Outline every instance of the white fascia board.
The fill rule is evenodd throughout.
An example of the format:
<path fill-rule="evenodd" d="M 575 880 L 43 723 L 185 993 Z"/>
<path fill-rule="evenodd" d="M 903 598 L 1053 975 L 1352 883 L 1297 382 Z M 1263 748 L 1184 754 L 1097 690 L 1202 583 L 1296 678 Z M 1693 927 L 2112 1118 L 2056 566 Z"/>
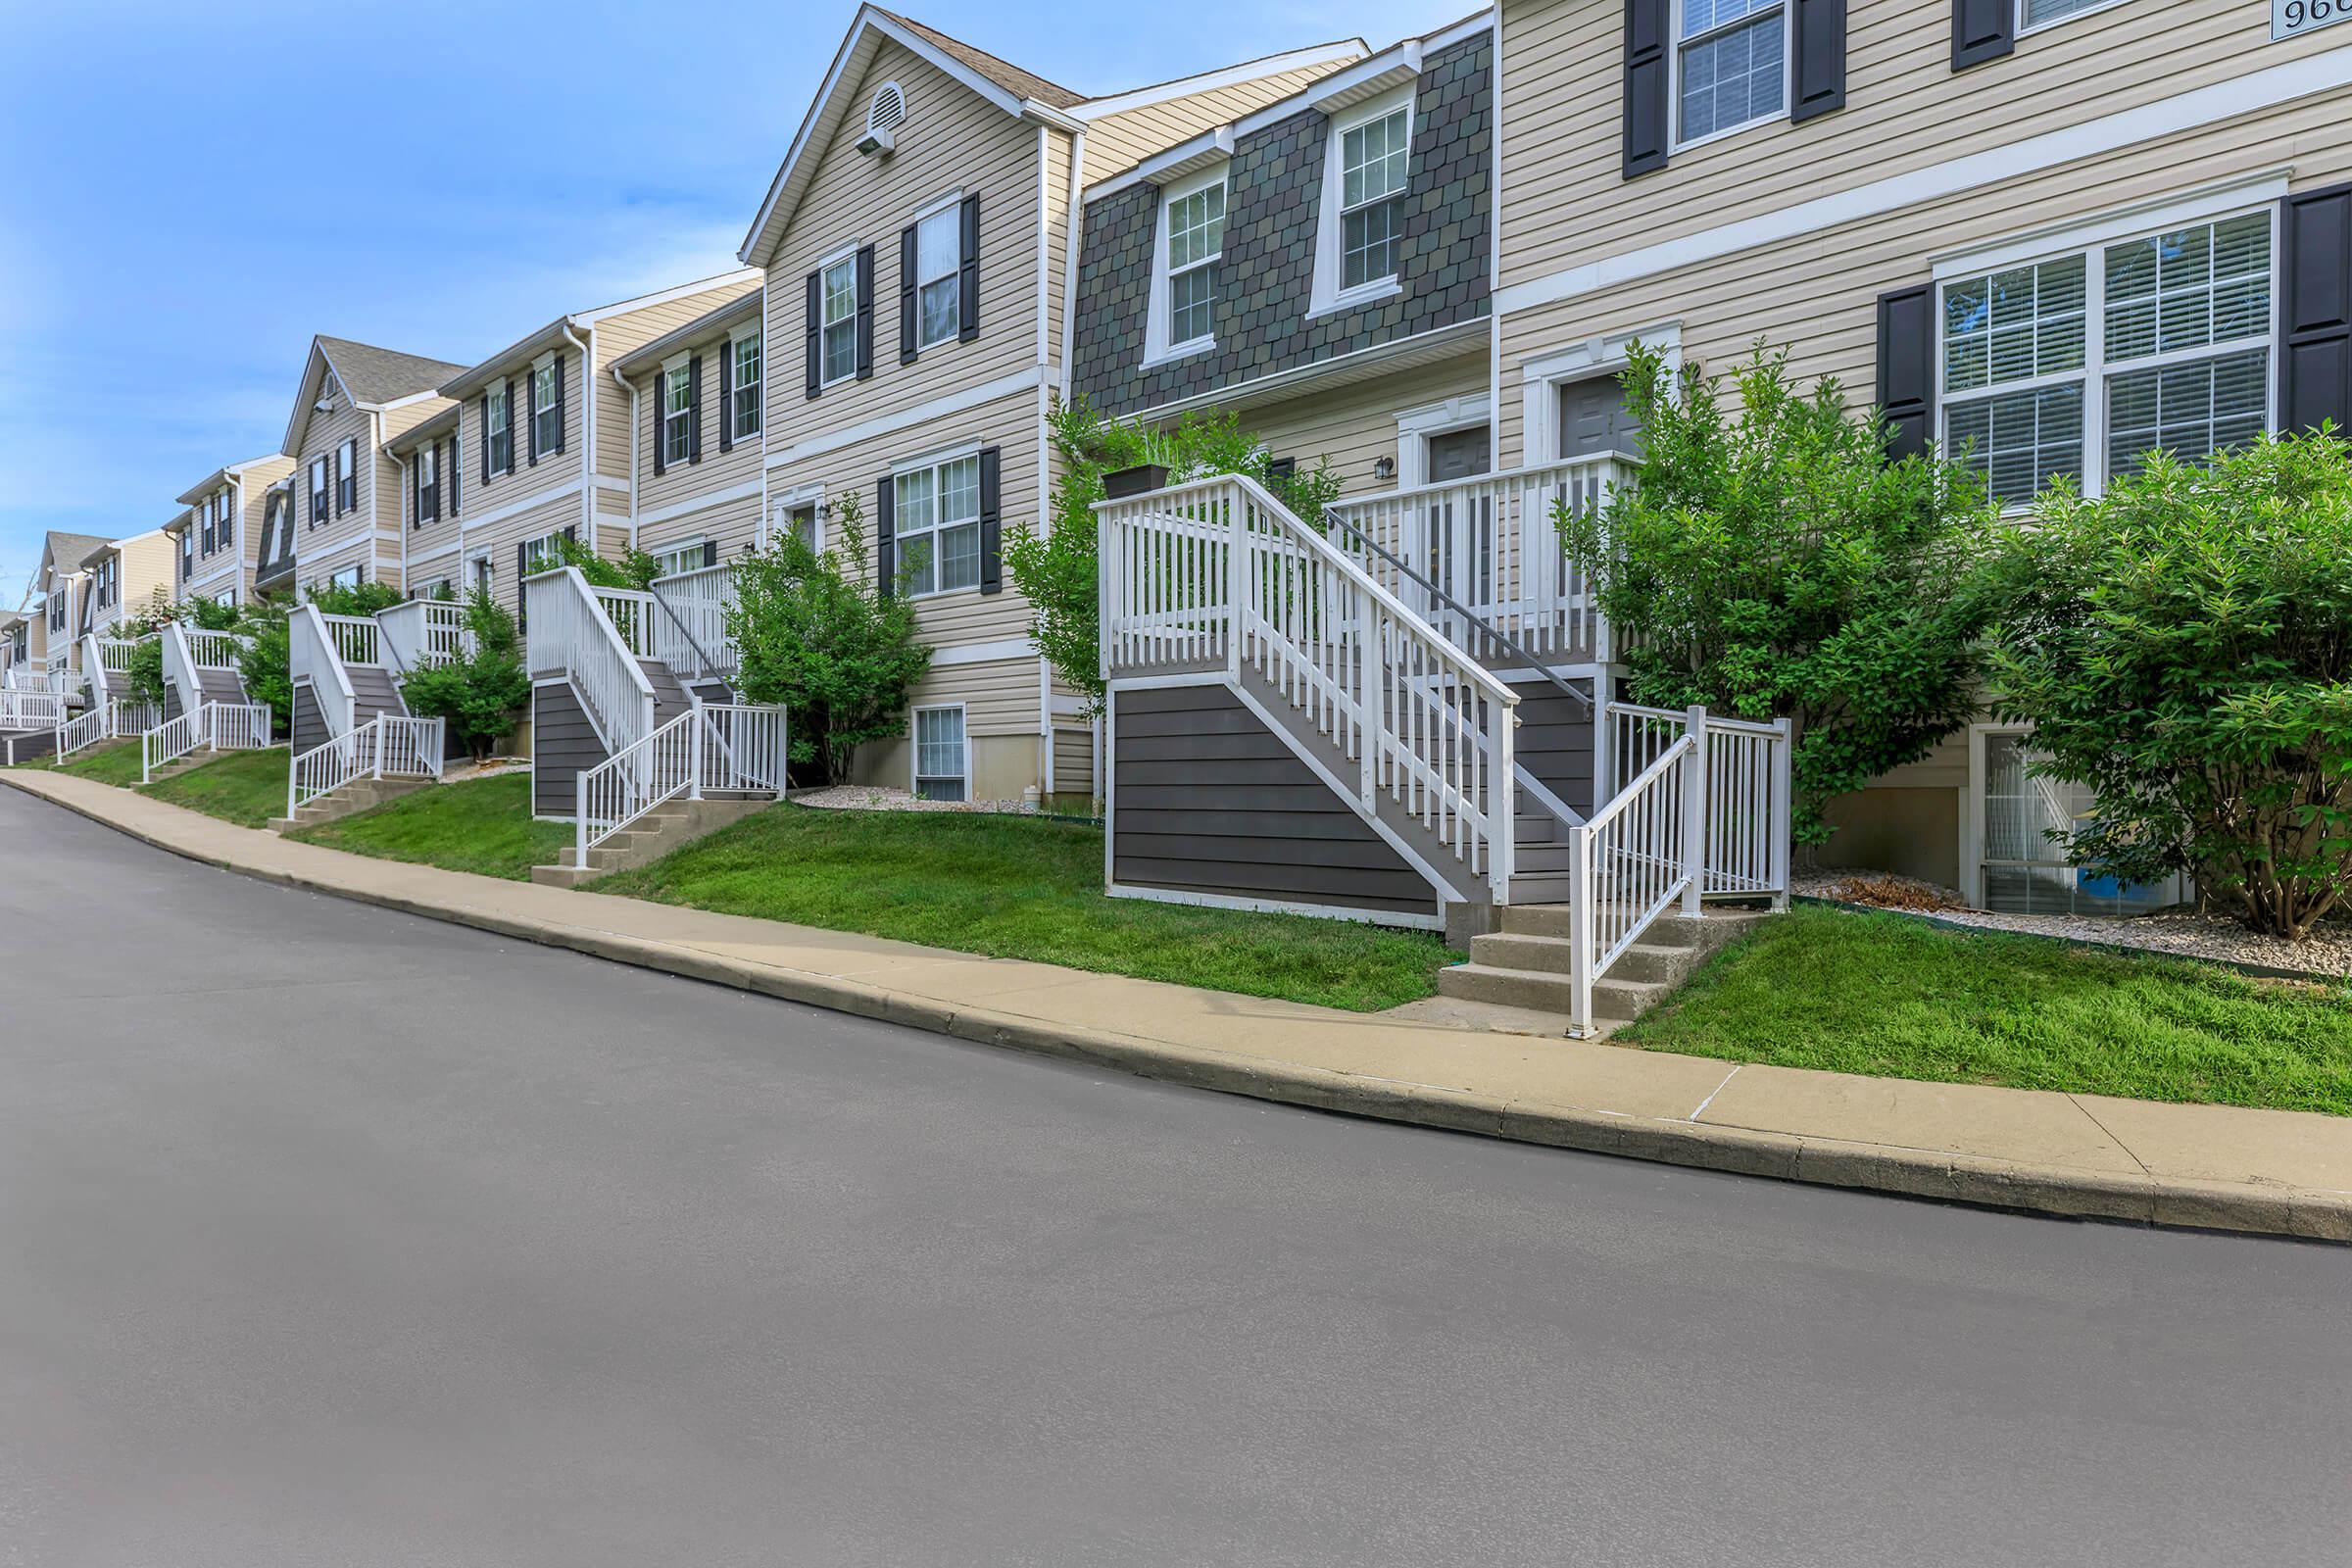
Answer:
<path fill-rule="evenodd" d="M 1362 58 L 1371 52 L 1362 38 L 1351 38 L 1237 64 L 1202 74 L 1088 101 L 1067 112 L 1074 118 L 1088 122 L 1177 99 L 1323 65 L 1341 65 Z"/>

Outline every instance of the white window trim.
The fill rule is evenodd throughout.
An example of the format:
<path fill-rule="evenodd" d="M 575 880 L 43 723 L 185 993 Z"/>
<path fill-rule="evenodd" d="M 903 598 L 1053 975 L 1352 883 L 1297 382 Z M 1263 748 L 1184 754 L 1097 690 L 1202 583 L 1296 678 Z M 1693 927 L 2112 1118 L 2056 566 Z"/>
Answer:
<path fill-rule="evenodd" d="M 909 792 L 920 798 L 920 782 L 924 776 L 941 777 L 946 775 L 923 775 L 920 770 L 919 715 L 924 712 L 953 710 L 958 713 L 962 740 L 962 804 L 971 804 L 974 797 L 972 777 L 972 738 L 969 728 L 967 704 L 959 701 L 949 703 L 928 703 L 911 706 L 909 712 Z"/>
<path fill-rule="evenodd" d="M 735 327 L 728 336 L 723 351 L 728 357 L 729 406 L 724 412 L 731 440 L 740 441 L 760 434 L 764 423 L 763 410 L 766 364 L 762 321 L 751 321 Z M 758 344 L 760 376 L 750 387 L 756 393 L 751 405 L 760 417 L 760 425 L 746 430 L 737 417 L 736 403 L 747 388 L 740 378 L 739 347 L 748 340 Z"/>
<path fill-rule="evenodd" d="M 827 512 L 824 488 L 821 483 L 811 482 L 799 485 L 771 496 L 759 544 L 763 551 L 790 526 L 791 513 L 803 507 L 814 508 L 813 547 L 820 552 L 825 548 L 824 540 Z M 897 473 L 894 468 L 894 488 Z"/>
<path fill-rule="evenodd" d="M 1169 294 L 1172 277 L 1170 267 L 1171 212 L 1176 203 L 1210 187 L 1228 182 L 1231 165 L 1221 162 L 1210 170 L 1165 186 L 1160 193 L 1155 225 L 1151 289 L 1147 313 L 1145 350 L 1142 365 L 1147 368 L 1211 351 L 1215 342 L 1213 331 L 1177 343 L 1169 343 L 1172 316 Z M 1220 266 L 1222 244 L 1215 256 L 1194 266 Z M 1230 220 L 1231 197 L 1228 189 L 1227 216 Z"/>
<path fill-rule="evenodd" d="M 1681 63 L 1686 46 L 1755 23 L 1764 13 L 1757 10 L 1690 40 L 1683 36 L 1685 0 L 1671 0 L 1667 94 L 1670 154 L 1706 146 L 1767 124 L 1788 122 L 1793 91 L 1794 21 L 1792 0 L 1776 0 L 1783 21 L 1783 67 L 1781 100 L 1776 109 L 1730 126 L 1723 126 L 1696 137 L 1684 138 L 1682 134 Z"/>
<path fill-rule="evenodd" d="M 1486 392 L 1459 395 L 1437 403 L 1396 413 L 1397 471 L 1395 488 L 1407 489 L 1429 481 L 1429 445 L 1433 437 L 1492 425 L 1492 405 Z"/>
<path fill-rule="evenodd" d="M 665 558 L 687 551 L 695 552 L 696 560 L 693 565 L 681 567 L 665 572 L 658 572 L 656 580 L 688 572 L 706 569 L 701 564 L 700 558 L 710 540 L 710 535 L 698 533 L 692 537 L 658 546 L 647 547 L 649 553 L 659 562 Z"/>
<path fill-rule="evenodd" d="M 1984 909 L 1986 906 L 1984 848 L 1985 841 L 1984 802 L 1986 778 L 1986 740 L 1993 735 L 2031 735 L 2034 725 L 2009 721 L 1985 721 L 1969 724 L 1967 735 L 1967 779 L 1959 825 L 1959 863 L 1964 903 L 1971 908 Z M 2172 879 L 2172 892 L 2175 902 L 2187 897 L 2189 881 L 2177 872 Z"/>
<path fill-rule="evenodd" d="M 2019 40 L 2062 26 L 2083 18 L 2118 8 L 2129 0 L 2105 0 L 2100 4 L 2083 8 L 2041 23 L 2030 24 L 2027 19 L 2028 0 L 2015 0 L 2015 16 L 2014 36 Z"/>
<path fill-rule="evenodd" d="M 857 297 L 856 262 L 859 246 L 854 242 L 820 259 L 815 268 L 818 278 L 819 310 L 818 356 L 820 391 L 856 378 L 856 334 Z M 827 338 L 830 327 L 839 323 L 823 315 L 831 301 L 826 276 L 834 268 L 845 265 L 852 269 L 851 308 L 848 316 L 842 318 L 850 323 L 852 335 L 850 368 L 839 375 L 825 374 L 829 358 Z"/>
<path fill-rule="evenodd" d="M 1342 219 L 1343 152 L 1347 132 L 1404 108 L 1408 155 L 1414 130 L 1414 101 L 1418 83 L 1409 82 L 1333 115 L 1328 124 L 1308 319 L 1384 299 L 1402 292 L 1400 275 L 1394 273 L 1344 290 L 1341 286 L 1344 241 Z"/>
<path fill-rule="evenodd" d="M 2280 348 L 2280 261 L 2277 196 L 2249 194 L 2270 187 L 2268 181 L 2217 190 L 2169 206 L 2138 206 L 2070 229 L 2047 231 L 2038 237 L 1937 260 L 1934 267 L 1935 394 L 1935 444 L 1940 453 L 1947 445 L 1948 416 L 1955 395 L 1946 391 L 1946 336 L 1943 319 L 1943 292 L 1952 280 L 2082 255 L 2084 259 L 2084 364 L 2081 369 L 2000 382 L 1957 396 L 1964 406 L 2006 394 L 2079 382 L 2083 387 L 2081 490 L 2086 498 L 2103 494 L 2108 480 L 2108 382 L 2114 375 L 2219 357 L 2254 347 L 2253 339 L 2231 340 L 2235 348 L 2207 346 L 2141 356 L 2110 366 L 2104 348 L 2105 284 L 2104 248 L 2116 242 L 2260 214 L 2270 220 L 2271 317 L 2265 338 L 2264 429 L 2275 432 L 2278 426 L 2278 390 Z M 2003 515 L 2024 515 L 2034 505 L 2031 499 L 2002 507 Z"/>
<path fill-rule="evenodd" d="M 488 464 L 488 471 L 493 479 L 506 471 L 506 462 L 496 456 L 495 441 L 502 436 L 509 442 L 508 453 L 511 458 L 513 451 L 513 412 L 505 380 L 500 380 L 484 388 L 481 439 Z M 494 429 L 489 415 L 494 408 L 504 424 Z"/>
<path fill-rule="evenodd" d="M 917 352 L 957 341 L 967 302 L 960 298 L 960 262 L 961 250 L 960 208 L 965 192 L 960 186 L 935 198 L 915 212 L 909 222 L 916 230 L 916 275 L 913 280 L 916 305 Z M 956 213 L 957 268 L 950 274 L 958 278 L 958 307 L 956 326 L 940 338 L 930 339 L 922 337 L 921 290 L 925 281 L 920 272 L 920 228 L 924 222 L 948 213 Z"/>
<path fill-rule="evenodd" d="M 906 592 L 906 597 L 911 601 L 979 593 L 979 583 L 957 588 L 941 588 L 936 585 L 938 580 L 936 537 L 939 531 L 937 471 L 949 465 L 967 460 L 977 465 L 982 446 L 975 442 L 894 464 L 892 470 L 894 507 L 893 523 L 893 552 L 896 559 L 900 541 L 906 536 L 896 504 L 898 482 L 906 474 L 925 471 L 933 472 L 933 523 L 928 527 L 918 531 L 933 538 L 933 588 L 920 592 Z M 977 525 L 978 517 L 976 513 L 972 524 Z M 965 526 L 959 521 L 949 526 Z"/>
<path fill-rule="evenodd" d="M 664 466 L 689 463 L 692 452 L 695 416 L 690 370 L 691 355 L 682 351 L 662 363 L 657 378 L 660 451 Z M 672 455 L 669 440 L 672 419 L 682 416 L 686 422 L 683 449 Z M 669 405 L 672 375 L 679 376 L 688 402 L 682 410 L 672 411 Z"/>
<path fill-rule="evenodd" d="M 1527 466 L 1537 466 L 1564 461 L 1558 450 L 1558 389 L 1574 382 L 1621 372 L 1630 366 L 1630 348 L 1637 341 L 1662 354 L 1670 376 L 1679 376 L 1683 362 L 1679 318 L 1632 331 L 1608 334 L 1522 362 L 1522 428 Z"/>

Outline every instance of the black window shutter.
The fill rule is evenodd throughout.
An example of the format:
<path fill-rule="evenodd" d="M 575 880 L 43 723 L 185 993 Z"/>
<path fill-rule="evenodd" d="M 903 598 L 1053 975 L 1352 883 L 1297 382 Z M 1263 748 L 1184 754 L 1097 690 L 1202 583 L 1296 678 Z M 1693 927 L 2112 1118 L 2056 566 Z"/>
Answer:
<path fill-rule="evenodd" d="M 1794 40 L 1791 122 L 1800 122 L 1845 106 L 1846 0 L 1791 0 Z"/>
<path fill-rule="evenodd" d="M 560 455 L 566 449 L 565 425 L 565 358 L 559 351 L 553 361 L 555 432 L 553 452 Z"/>
<path fill-rule="evenodd" d="M 1951 69 L 1956 72 L 2011 53 L 2015 46 L 2015 0 L 1952 0 Z"/>
<path fill-rule="evenodd" d="M 970 341 L 977 337 L 979 330 L 978 299 L 979 281 L 979 197 L 976 193 L 963 199 L 960 214 L 960 259 L 958 291 L 959 340 Z"/>
<path fill-rule="evenodd" d="M 719 450 L 723 453 L 731 451 L 733 445 L 732 373 L 734 347 L 732 340 L 719 344 L 717 405 L 717 427 Z"/>
<path fill-rule="evenodd" d="M 984 595 L 1000 593 L 1003 586 L 1002 540 L 1000 495 L 1000 448 L 991 445 L 979 453 L 979 522 L 981 539 L 980 589 Z"/>
<path fill-rule="evenodd" d="M 527 426 L 527 465 L 534 467 L 540 457 L 536 404 L 536 374 L 533 368 L 526 371 L 523 381 L 524 390 L 521 422 Z M 514 406 L 510 404 L 510 429 L 515 421 Z"/>
<path fill-rule="evenodd" d="M 526 542 L 518 542 L 515 547 L 516 557 L 516 575 L 518 602 L 520 602 L 522 582 L 528 571 L 528 547 Z"/>
<path fill-rule="evenodd" d="M 505 382 L 508 444 L 503 472 L 513 474 L 515 466 L 515 456 L 514 425 L 516 421 L 515 414 L 514 383 L 512 377 L 508 377 Z"/>
<path fill-rule="evenodd" d="M 806 335 L 805 393 L 807 398 L 813 399 L 819 395 L 821 384 L 821 326 L 822 322 L 821 272 L 813 271 L 808 275 L 806 286 Z"/>
<path fill-rule="evenodd" d="M 492 480 L 489 420 L 490 395 L 486 390 L 481 395 L 477 430 L 477 442 L 480 452 L 480 482 L 485 486 Z"/>
<path fill-rule="evenodd" d="M 873 372 L 874 252 L 871 244 L 858 249 L 855 267 L 857 298 L 856 320 L 856 374 L 858 379 L 870 378 Z"/>
<path fill-rule="evenodd" d="M 690 464 L 699 463 L 702 455 L 702 434 L 703 415 L 702 392 L 702 360 L 700 355 L 690 356 L 688 367 L 688 460 Z"/>
<path fill-rule="evenodd" d="M 653 385 L 653 396 L 649 399 L 654 472 L 658 477 L 666 471 L 666 395 L 668 371 L 664 368 L 656 368 Z"/>
<path fill-rule="evenodd" d="M 1670 107 L 1668 94 L 1671 0 L 1626 0 L 1624 62 L 1622 175 L 1628 178 L 1665 167 L 1668 159 Z"/>
<path fill-rule="evenodd" d="M 909 225 L 902 230 L 900 241 L 899 321 L 901 363 L 911 363 L 918 355 L 917 284 L 917 226 Z"/>
<path fill-rule="evenodd" d="M 896 577 L 894 520 L 895 511 L 895 478 L 886 472 L 877 483 L 875 552 L 878 595 L 886 598 L 895 593 Z"/>
<path fill-rule="evenodd" d="M 2278 388 L 2281 432 L 2292 434 L 2333 419 L 2339 434 L 2352 435 L 2352 185 L 2338 185 L 2288 196 L 2281 203 L 2280 223 L 2282 266 L 2280 318 L 2283 336 Z"/>
<path fill-rule="evenodd" d="M 460 444 L 458 435 L 454 432 L 446 443 L 444 468 L 447 474 L 449 497 L 449 514 L 453 519 L 460 514 Z"/>
<path fill-rule="evenodd" d="M 1931 283 L 1881 295 L 1877 303 L 1877 403 L 1887 427 L 1886 452 L 1889 462 L 1927 453 L 1933 436 L 1935 398 L 1935 287 Z"/>
<path fill-rule="evenodd" d="M 703 554 L 702 563 L 705 567 L 716 566 L 718 560 L 718 546 L 716 540 L 706 540 L 703 545 Z"/>
<path fill-rule="evenodd" d="M 567 524 L 564 530 L 564 539 L 577 543 L 577 524 Z"/>

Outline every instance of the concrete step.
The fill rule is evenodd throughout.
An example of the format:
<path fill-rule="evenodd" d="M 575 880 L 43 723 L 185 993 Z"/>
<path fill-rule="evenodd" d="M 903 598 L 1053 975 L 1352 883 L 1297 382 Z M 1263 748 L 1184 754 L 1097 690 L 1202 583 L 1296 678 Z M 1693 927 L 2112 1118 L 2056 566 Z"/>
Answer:
<path fill-rule="evenodd" d="M 340 819 L 432 786 L 432 781 L 423 779 L 354 780 L 329 794 L 305 803 L 292 818 L 278 817 L 270 819 L 270 830 L 282 833 L 297 827 L 309 827 Z"/>
<path fill-rule="evenodd" d="M 1472 962 L 1492 967 L 1565 975 L 1573 972 L 1573 945 L 1565 939 L 1499 932 L 1474 937 L 1470 951 Z M 1679 985 L 1706 955 L 1696 946 L 1652 944 L 1643 940 L 1627 949 L 1611 966 L 1605 978 Z"/>
<path fill-rule="evenodd" d="M 768 798 L 760 798 L 667 802 L 589 851 L 587 866 L 576 865 L 577 850 L 569 845 L 561 850 L 558 864 L 533 867 L 533 880 L 547 885 L 575 887 L 598 876 L 645 864 L 773 804 Z"/>
<path fill-rule="evenodd" d="M 1567 975 L 1555 972 L 1501 967 L 1473 962 L 1439 970 L 1437 979 L 1440 996 L 1565 1015 L 1573 1011 L 1573 986 Z M 1621 1023 L 1638 1017 L 1672 988 L 1660 983 L 1621 979 L 1612 974 L 1592 984 L 1592 1008 L 1595 1019 Z"/>

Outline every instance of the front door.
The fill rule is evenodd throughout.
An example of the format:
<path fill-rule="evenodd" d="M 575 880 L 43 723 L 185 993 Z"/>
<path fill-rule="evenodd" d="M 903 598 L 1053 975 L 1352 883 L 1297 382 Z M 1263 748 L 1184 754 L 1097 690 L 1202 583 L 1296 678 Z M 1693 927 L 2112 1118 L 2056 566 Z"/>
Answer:
<path fill-rule="evenodd" d="M 1560 391 L 1557 455 L 1563 461 L 1615 451 L 1638 455 L 1641 450 L 1641 433 L 1626 406 L 1624 386 L 1620 374 L 1611 373 L 1561 384 Z"/>
<path fill-rule="evenodd" d="M 1486 494 L 1437 491 L 1420 508 L 1424 541 L 1420 567 L 1445 595 L 1478 610 L 1493 598 L 1493 497 Z M 1492 471 L 1492 427 L 1483 425 L 1431 436 L 1428 443 L 1428 482 L 1437 485 L 1476 478 Z M 1458 614 L 1433 596 L 1427 612 L 1442 626 Z"/>

